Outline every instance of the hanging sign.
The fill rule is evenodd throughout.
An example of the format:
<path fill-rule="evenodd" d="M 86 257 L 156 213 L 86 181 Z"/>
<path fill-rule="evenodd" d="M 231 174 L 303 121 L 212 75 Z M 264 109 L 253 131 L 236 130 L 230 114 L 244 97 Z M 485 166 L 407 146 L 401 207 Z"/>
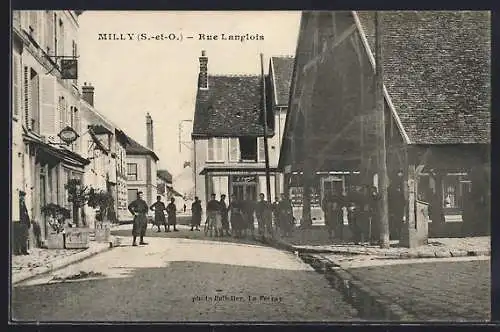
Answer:
<path fill-rule="evenodd" d="M 72 128 L 69 126 L 67 126 L 60 131 L 58 135 L 62 141 L 69 145 L 70 144 L 72 144 L 79 136 L 77 132 Z"/>
<path fill-rule="evenodd" d="M 61 59 L 61 65 L 60 63 L 61 73 L 62 79 L 71 79 L 76 80 L 78 76 L 78 71 L 77 60 L 75 59 Z"/>

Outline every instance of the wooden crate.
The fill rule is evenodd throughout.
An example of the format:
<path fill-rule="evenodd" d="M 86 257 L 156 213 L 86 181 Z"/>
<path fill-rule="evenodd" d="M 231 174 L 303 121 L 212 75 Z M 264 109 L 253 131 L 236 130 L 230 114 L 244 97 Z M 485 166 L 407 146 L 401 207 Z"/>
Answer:
<path fill-rule="evenodd" d="M 65 249 L 84 249 L 89 248 L 89 228 L 67 228 L 65 231 Z"/>

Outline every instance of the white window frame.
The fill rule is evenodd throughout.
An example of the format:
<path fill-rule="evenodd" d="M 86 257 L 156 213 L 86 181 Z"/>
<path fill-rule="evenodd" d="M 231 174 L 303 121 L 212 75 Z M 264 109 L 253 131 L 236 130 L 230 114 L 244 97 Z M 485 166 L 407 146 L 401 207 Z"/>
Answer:
<path fill-rule="evenodd" d="M 209 162 L 223 162 L 225 161 L 225 157 L 227 154 L 226 148 L 227 144 L 226 139 L 222 138 L 216 138 L 212 137 L 214 138 L 209 138 L 207 141 L 207 157 L 206 161 Z M 212 146 L 213 151 L 213 156 L 210 156 L 210 144 L 212 141 L 213 147 Z"/>

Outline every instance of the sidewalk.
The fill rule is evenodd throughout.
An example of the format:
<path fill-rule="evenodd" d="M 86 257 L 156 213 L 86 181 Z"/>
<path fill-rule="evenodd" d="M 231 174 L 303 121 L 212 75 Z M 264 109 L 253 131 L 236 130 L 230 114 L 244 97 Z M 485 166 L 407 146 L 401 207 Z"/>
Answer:
<path fill-rule="evenodd" d="M 363 245 L 355 245 L 352 243 L 342 243 L 335 241 L 328 240 L 327 232 L 323 228 L 317 227 L 304 230 L 296 229 L 291 237 L 285 238 L 280 237 L 276 238 L 273 244 L 283 249 L 295 252 L 306 253 L 330 253 L 350 255 L 367 255 L 384 256 L 394 258 L 438 258 L 472 256 L 491 256 L 491 241 L 489 236 L 483 237 L 447 238 L 430 238 L 427 245 L 421 246 L 413 249 L 398 247 L 398 241 L 391 241 L 391 247 L 387 249 L 383 249 L 378 246 L 365 244 Z"/>
<path fill-rule="evenodd" d="M 91 241 L 88 249 L 49 249 L 33 248 L 29 250 L 30 254 L 21 256 L 13 255 L 11 269 L 12 273 L 11 277 L 12 285 L 14 285 L 40 275 L 60 269 L 83 260 L 110 249 L 118 244 L 118 238 L 113 237 L 109 243 L 99 243 Z"/>

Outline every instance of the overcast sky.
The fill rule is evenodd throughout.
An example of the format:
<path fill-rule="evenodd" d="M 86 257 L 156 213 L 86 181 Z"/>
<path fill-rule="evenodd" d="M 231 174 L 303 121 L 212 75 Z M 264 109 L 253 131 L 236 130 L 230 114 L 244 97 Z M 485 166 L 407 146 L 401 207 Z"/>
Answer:
<path fill-rule="evenodd" d="M 150 12 L 86 11 L 79 18 L 80 29 L 79 40 L 79 80 L 81 85 L 90 81 L 95 88 L 95 105 L 98 110 L 140 143 L 146 145 L 145 113 L 150 112 L 154 122 L 154 138 L 155 150 L 160 159 L 159 167 L 166 168 L 175 175 L 181 171 L 184 161 L 189 160 L 189 150 L 185 148 L 179 154 L 178 131 L 180 121 L 193 118 L 198 72 L 198 59 L 203 49 L 207 52 L 209 74 L 260 74 L 260 53 L 264 54 L 266 73 L 269 56 L 282 55 L 294 55 L 300 21 L 300 12 L 168 12 L 162 11 Z M 264 40 L 242 42 L 225 40 L 213 41 L 199 41 L 199 34 L 223 34 L 262 35 Z M 138 41 L 136 35 L 145 32 L 149 38 L 162 33 L 166 36 L 171 33 L 184 35 L 183 41 L 156 40 Z M 134 34 L 134 40 L 98 40 L 101 33 Z M 193 123 L 183 123 L 184 139 L 189 139 Z"/>

